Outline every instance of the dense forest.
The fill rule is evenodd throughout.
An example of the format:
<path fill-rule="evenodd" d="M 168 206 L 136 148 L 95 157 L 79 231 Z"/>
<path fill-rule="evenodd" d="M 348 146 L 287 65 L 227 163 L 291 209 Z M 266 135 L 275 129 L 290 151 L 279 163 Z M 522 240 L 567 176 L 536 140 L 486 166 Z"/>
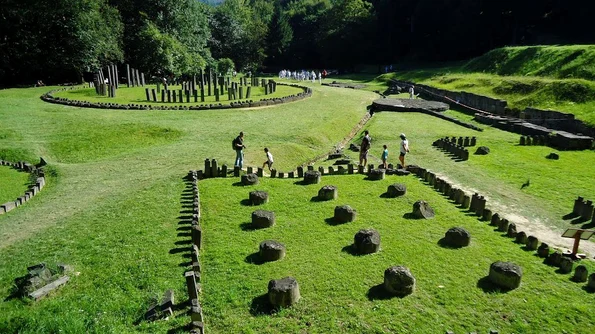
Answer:
<path fill-rule="evenodd" d="M 49 83 L 80 81 L 84 73 L 91 72 L 104 65 L 124 62 L 151 75 L 179 75 L 196 73 L 204 67 L 216 68 L 217 59 L 230 59 L 238 71 L 276 71 L 281 68 L 333 68 L 351 70 L 362 64 L 380 65 L 408 61 L 447 61 L 468 59 L 500 46 L 515 45 L 593 43 L 595 38 L 588 28 L 590 16 L 595 8 L 595 2 L 587 0 L 351 0 L 51 0 L 1 0 L 0 7 L 0 85 L 7 86 L 31 83 L 41 79 Z"/>

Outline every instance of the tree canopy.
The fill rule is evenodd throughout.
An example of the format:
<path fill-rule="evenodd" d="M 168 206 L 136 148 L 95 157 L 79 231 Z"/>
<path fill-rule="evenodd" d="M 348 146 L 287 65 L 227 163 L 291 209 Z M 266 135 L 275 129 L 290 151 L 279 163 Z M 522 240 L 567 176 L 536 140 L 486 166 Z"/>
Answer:
<path fill-rule="evenodd" d="M 592 43 L 595 38 L 586 27 L 590 13 L 595 7 L 594 1 L 529 0 L 209 0 L 3 0 L 0 8 L 0 85 L 13 85 L 42 79 L 49 82 L 80 81 L 82 73 L 94 71 L 105 65 L 127 63 L 151 75 L 174 75 L 193 74 L 206 67 L 216 68 L 219 59 L 229 58 L 239 71 L 252 70 L 276 71 L 282 68 L 329 68 L 352 69 L 361 64 L 389 64 L 401 61 L 445 61 L 467 59 L 501 46 L 512 45 Z"/>

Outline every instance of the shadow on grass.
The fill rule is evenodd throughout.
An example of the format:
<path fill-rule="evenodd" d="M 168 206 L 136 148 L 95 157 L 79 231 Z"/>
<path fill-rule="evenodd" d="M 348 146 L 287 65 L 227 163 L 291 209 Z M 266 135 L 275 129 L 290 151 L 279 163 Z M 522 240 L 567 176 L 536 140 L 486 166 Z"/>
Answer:
<path fill-rule="evenodd" d="M 486 293 L 506 293 L 510 291 L 510 289 L 507 289 L 499 286 L 491 282 L 488 276 L 486 276 L 477 281 L 477 287 L 481 289 Z"/>
<path fill-rule="evenodd" d="M 189 231 L 191 230 L 191 226 L 181 226 L 176 229 L 178 231 Z"/>
<path fill-rule="evenodd" d="M 183 214 L 192 214 L 193 212 L 193 210 L 191 209 L 187 209 L 185 210 L 180 210 L 180 212 L 178 213 Z"/>
<path fill-rule="evenodd" d="M 595 228 L 595 221 L 585 224 L 584 224 L 580 227 L 583 229 L 588 229 Z"/>
<path fill-rule="evenodd" d="M 389 192 L 385 192 L 383 193 L 378 197 L 383 198 L 395 198 L 391 196 L 387 193 Z"/>
<path fill-rule="evenodd" d="M 178 247 L 176 248 L 170 249 L 169 253 L 172 254 L 177 254 L 185 252 L 189 252 L 190 250 L 190 248 L 188 247 Z"/>
<path fill-rule="evenodd" d="M 588 221 L 590 219 L 586 219 L 582 217 L 577 217 L 579 218 L 576 218 L 570 221 L 571 224 L 578 224 L 583 223 Z"/>
<path fill-rule="evenodd" d="M 327 200 L 319 198 L 316 194 L 316 196 L 311 197 L 310 202 L 323 202 L 330 201 L 332 200 Z"/>
<path fill-rule="evenodd" d="M 443 236 L 437 243 L 439 246 L 445 249 L 452 249 L 454 250 L 459 249 L 465 247 L 463 246 L 457 246 L 451 245 L 446 243 L 446 240 Z"/>
<path fill-rule="evenodd" d="M 573 212 L 567 214 L 562 217 L 563 220 L 568 220 L 579 217 L 579 215 Z"/>
<path fill-rule="evenodd" d="M 351 245 L 344 246 L 341 251 L 349 254 L 353 256 L 360 256 L 369 255 L 367 254 L 361 254 L 357 252 L 353 244 L 349 244 Z"/>
<path fill-rule="evenodd" d="M 191 237 L 191 233 L 187 232 L 180 232 L 176 235 L 179 237 Z"/>
<path fill-rule="evenodd" d="M 528 252 L 533 251 L 537 251 L 533 249 L 532 249 L 525 245 L 526 246 L 522 246 L 521 249 L 524 251 Z"/>
<path fill-rule="evenodd" d="M 232 185 L 232 186 L 237 187 L 244 187 L 244 184 L 240 181 L 236 182 L 235 181 Z"/>
<path fill-rule="evenodd" d="M 251 201 L 249 200 L 251 199 L 244 199 L 240 201 L 240 204 L 244 206 L 253 206 Z"/>
<path fill-rule="evenodd" d="M 588 293 L 593 294 L 595 293 L 595 289 L 588 287 L 588 285 L 586 285 L 581 288 Z"/>
<path fill-rule="evenodd" d="M 295 182 L 294 181 L 294 185 L 301 185 L 305 186 L 310 185 L 312 184 L 305 182 L 304 180 L 300 180 Z"/>
<path fill-rule="evenodd" d="M 177 217 L 177 219 L 182 220 L 190 220 L 192 219 L 192 215 L 181 215 Z"/>
<path fill-rule="evenodd" d="M 276 309 L 271 305 L 268 299 L 268 294 L 264 294 L 254 298 L 250 306 L 250 314 L 254 316 L 260 316 L 271 315 L 276 313 Z"/>
<path fill-rule="evenodd" d="M 329 225 L 334 226 L 346 224 L 346 223 L 335 220 L 334 217 L 328 217 L 330 218 L 325 218 L 325 222 Z"/>
<path fill-rule="evenodd" d="M 251 264 L 260 265 L 266 262 L 262 260 L 259 254 L 259 252 L 255 252 L 245 257 L 244 261 L 247 263 Z"/>
<path fill-rule="evenodd" d="M 174 243 L 176 245 L 188 245 L 192 243 L 192 240 L 190 239 L 186 239 L 188 240 L 179 240 Z"/>
<path fill-rule="evenodd" d="M 258 227 L 254 225 L 250 222 L 245 222 L 240 224 L 240 229 L 241 227 L 242 231 L 251 231 L 263 229 L 266 227 Z"/>
<path fill-rule="evenodd" d="M 402 216 L 404 219 L 411 220 L 422 220 L 423 218 L 416 217 L 413 213 L 406 213 Z"/>
<path fill-rule="evenodd" d="M 398 296 L 392 295 L 386 291 L 383 284 L 379 284 L 370 288 L 367 293 L 367 297 L 370 301 L 377 300 L 385 300 L 393 298 L 403 298 L 406 296 Z"/>

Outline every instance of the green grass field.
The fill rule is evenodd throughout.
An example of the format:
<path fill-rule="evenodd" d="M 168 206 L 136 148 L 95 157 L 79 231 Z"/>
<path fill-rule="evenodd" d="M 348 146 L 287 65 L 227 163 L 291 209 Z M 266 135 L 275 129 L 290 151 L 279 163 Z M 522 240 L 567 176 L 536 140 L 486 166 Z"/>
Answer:
<path fill-rule="evenodd" d="M 187 299 L 183 273 L 187 268 L 188 226 L 183 223 L 188 209 L 183 202 L 187 186 L 182 178 L 192 169 L 202 169 L 205 157 L 232 166 L 235 155 L 229 144 L 239 131 L 245 131 L 246 166 L 263 166 L 265 146 L 274 154 L 276 169 L 286 172 L 328 151 L 345 138 L 366 113 L 366 108 L 378 95 L 368 91 L 333 88 L 305 83 L 314 89 L 311 99 L 264 108 L 191 111 L 125 111 L 78 108 L 45 103 L 38 97 L 54 87 L 0 90 L 0 159 L 38 161 L 40 156 L 49 162 L 47 187 L 30 202 L 0 217 L 0 333 L 66 332 L 125 333 L 183 332 L 190 318 L 181 308 L 171 320 L 148 323 L 141 320 L 146 309 L 168 289 L 175 289 L 177 304 Z M 538 326 L 554 333 L 579 323 L 578 332 L 592 332 L 593 325 L 588 315 L 593 296 L 534 256 L 458 209 L 414 177 L 395 178 L 379 182 L 362 181 L 360 176 L 328 177 L 340 190 L 339 200 L 354 206 L 361 215 L 355 223 L 339 226 L 325 224 L 335 203 L 310 202 L 319 187 L 295 185 L 291 180 L 263 180 L 262 186 L 273 194 L 267 207 L 278 212 L 278 225 L 271 229 L 255 231 L 241 230 L 253 208 L 240 205 L 249 190 L 231 185 L 238 179 L 223 179 L 200 182 L 206 247 L 201 253 L 204 268 L 203 303 L 207 330 L 215 332 L 385 332 L 486 331 L 489 327 L 506 332 L 529 332 Z M 550 229 L 555 236 L 574 224 L 560 218 L 571 210 L 576 195 L 595 200 L 592 184 L 594 152 L 560 152 L 560 161 L 545 160 L 549 147 L 517 147 L 518 136 L 487 127 L 481 134 L 422 114 L 377 113 L 366 125 L 373 137 L 371 163 L 377 164 L 382 144 L 389 144 L 390 162 L 396 163 L 398 134 L 404 131 L 412 142 L 408 163 L 419 164 L 483 194 L 499 211 L 526 217 L 541 232 Z M 41 262 L 52 264 L 67 262 L 78 272 L 66 286 L 38 303 L 10 297 L 14 279 L 26 274 L 26 267 Z M 268 280 L 294 274 L 301 284 L 303 300 L 294 308 L 272 315 L 251 315 L 250 308 L 254 299 L 265 293 Z M 367 291 L 382 281 L 382 270 L 393 264 L 407 264 L 418 279 L 418 291 L 407 299 L 368 300 Z M 490 262 L 502 259 L 518 262 L 526 271 L 521 288 L 508 293 L 486 293 L 477 284 L 487 273 Z M 443 136 L 477 135 L 479 145 L 488 145 L 493 153 L 460 164 L 429 145 L 436 139 Z M 358 258 L 342 251 L 360 227 L 376 227 L 382 234 L 382 253 Z M 272 235 L 288 245 L 288 257 L 279 263 L 256 266 L 244 260 L 257 250 L 259 241 Z M 474 238 L 471 247 L 455 251 L 440 248 L 436 243 L 448 228 L 457 225 L 469 228 Z M 403 219 L 414 200 L 427 198 L 439 213 L 436 219 L 426 222 Z M 396 179 L 406 183 L 410 191 L 406 198 L 394 200 L 378 197 Z M 22 188 L 23 184 L 0 173 L 0 183 Z M 449 114 L 469 121 L 468 115 L 448 110 Z M 531 177 L 531 186 L 521 191 L 520 184 Z M 593 272 L 593 262 L 585 261 Z"/>
<path fill-rule="evenodd" d="M 5 166 L 0 166 L 0 180 L 2 180 L 0 191 L 0 203 L 4 203 L 9 201 L 13 201 L 17 198 L 23 195 L 26 190 L 29 183 L 29 178 L 27 173 L 17 171 L 11 167 Z"/>

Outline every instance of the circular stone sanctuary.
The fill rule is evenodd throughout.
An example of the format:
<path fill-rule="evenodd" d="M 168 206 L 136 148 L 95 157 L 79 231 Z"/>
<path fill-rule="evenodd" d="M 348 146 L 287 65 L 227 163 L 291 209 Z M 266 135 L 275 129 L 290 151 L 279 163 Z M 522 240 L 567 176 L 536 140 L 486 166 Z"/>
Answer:
<path fill-rule="evenodd" d="M 420 99 L 401 99 L 387 98 L 378 99 L 372 102 L 372 109 L 376 111 L 390 111 L 409 112 L 432 111 L 437 112 L 441 112 L 445 111 L 449 109 L 448 105 L 444 103 L 435 101 L 428 101 Z"/>

